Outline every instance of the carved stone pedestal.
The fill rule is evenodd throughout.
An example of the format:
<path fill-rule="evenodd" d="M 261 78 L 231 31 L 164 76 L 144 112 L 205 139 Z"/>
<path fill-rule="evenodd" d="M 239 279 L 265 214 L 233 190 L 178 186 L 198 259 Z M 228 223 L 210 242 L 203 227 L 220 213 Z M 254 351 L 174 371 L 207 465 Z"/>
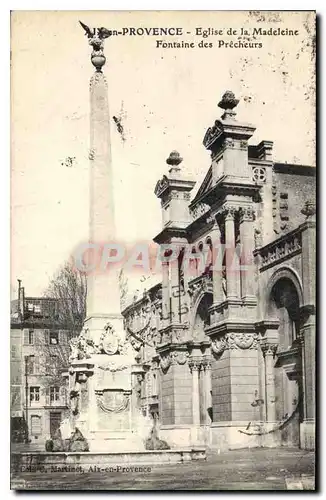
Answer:
<path fill-rule="evenodd" d="M 134 403 L 132 382 L 133 376 L 139 372 L 138 365 L 133 366 L 129 357 L 122 355 L 115 355 L 97 354 L 86 360 L 77 360 L 72 363 L 69 373 L 70 379 L 70 397 L 74 426 L 78 428 L 87 440 L 91 451 L 139 451 L 144 450 L 144 442 L 150 433 L 151 425 L 150 420 L 143 417 Z"/>

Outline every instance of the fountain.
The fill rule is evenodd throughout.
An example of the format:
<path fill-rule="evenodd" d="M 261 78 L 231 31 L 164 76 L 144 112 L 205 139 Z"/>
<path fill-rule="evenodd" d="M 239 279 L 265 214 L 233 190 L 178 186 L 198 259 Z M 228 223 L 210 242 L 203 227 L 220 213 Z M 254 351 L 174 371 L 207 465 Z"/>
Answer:
<path fill-rule="evenodd" d="M 139 379 L 144 373 L 143 367 L 135 361 L 135 353 L 130 343 L 126 342 L 120 310 L 119 269 L 111 269 L 109 274 L 97 270 L 87 275 L 87 315 L 81 334 L 71 341 L 70 367 L 68 371 L 70 416 L 62 421 L 56 437 L 46 443 L 46 451 L 39 453 L 32 452 L 13 454 L 12 459 L 13 467 L 50 465 L 55 466 L 78 465 L 83 467 L 95 465 L 144 463 L 148 464 L 177 463 L 206 457 L 204 448 L 170 450 L 168 444 L 160 440 L 154 422 L 141 413 L 137 388 Z M 81 22 L 92 48 L 91 60 L 96 70 L 90 81 L 90 194 L 89 241 L 102 247 L 103 243 L 116 242 L 114 217 L 113 184 L 107 83 L 102 71 L 106 59 L 103 52 L 105 38 L 110 37 L 110 31 L 103 28 L 91 29 Z"/>

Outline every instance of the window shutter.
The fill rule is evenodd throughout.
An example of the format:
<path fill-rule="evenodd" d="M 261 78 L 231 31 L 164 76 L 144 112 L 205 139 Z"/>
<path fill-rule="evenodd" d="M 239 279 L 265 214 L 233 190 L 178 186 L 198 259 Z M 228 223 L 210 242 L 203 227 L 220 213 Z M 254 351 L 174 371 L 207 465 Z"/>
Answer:
<path fill-rule="evenodd" d="M 60 402 L 62 405 L 66 405 L 67 404 L 66 399 L 66 389 L 63 385 L 61 388 L 60 386 Z"/>
<path fill-rule="evenodd" d="M 48 387 L 46 388 L 45 397 L 45 402 L 46 406 L 50 406 L 50 387 Z"/>
<path fill-rule="evenodd" d="M 33 338 L 34 336 L 33 341 L 34 345 L 39 345 L 40 343 L 40 339 L 41 341 L 40 337 L 42 334 L 43 333 L 39 330 L 34 330 L 33 333 Z"/>
<path fill-rule="evenodd" d="M 59 343 L 60 345 L 65 344 L 66 344 L 66 332 L 63 330 L 59 330 Z"/>
<path fill-rule="evenodd" d="M 29 329 L 23 329 L 23 341 L 24 345 L 29 345 Z"/>
<path fill-rule="evenodd" d="M 50 331 L 47 329 L 45 329 L 44 332 L 44 342 L 47 346 L 50 342 Z"/>
<path fill-rule="evenodd" d="M 33 356 L 28 356 L 26 359 L 25 364 L 26 362 L 26 368 L 27 374 L 32 375 L 35 373 L 34 363 L 35 361 L 35 357 Z"/>
<path fill-rule="evenodd" d="M 34 356 L 34 374 L 38 375 L 39 373 L 40 375 L 40 360 L 39 356 Z"/>

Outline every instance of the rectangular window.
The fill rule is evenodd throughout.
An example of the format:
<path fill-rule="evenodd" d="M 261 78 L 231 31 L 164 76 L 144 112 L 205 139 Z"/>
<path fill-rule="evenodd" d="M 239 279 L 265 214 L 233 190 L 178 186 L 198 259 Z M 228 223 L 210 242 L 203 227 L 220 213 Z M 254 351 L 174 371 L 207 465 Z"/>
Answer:
<path fill-rule="evenodd" d="M 50 344 L 55 345 L 59 344 L 59 332 L 51 331 L 50 334 Z"/>
<path fill-rule="evenodd" d="M 26 370 L 28 375 L 38 375 L 39 373 L 39 358 L 38 356 L 30 355 L 25 358 L 26 360 Z"/>
<path fill-rule="evenodd" d="M 30 403 L 37 402 L 39 402 L 40 398 L 40 387 L 31 386 L 30 389 Z"/>
<path fill-rule="evenodd" d="M 56 355 L 51 355 L 46 358 L 46 374 L 49 375 L 56 375 L 58 370 L 58 356 Z"/>
<path fill-rule="evenodd" d="M 41 433 L 41 417 L 37 415 L 32 415 L 31 418 L 31 434 L 34 435 L 40 435 Z"/>
<path fill-rule="evenodd" d="M 57 386 L 53 387 L 50 387 L 50 402 L 60 401 L 58 400 L 60 399 L 59 392 L 59 387 L 55 387 Z"/>

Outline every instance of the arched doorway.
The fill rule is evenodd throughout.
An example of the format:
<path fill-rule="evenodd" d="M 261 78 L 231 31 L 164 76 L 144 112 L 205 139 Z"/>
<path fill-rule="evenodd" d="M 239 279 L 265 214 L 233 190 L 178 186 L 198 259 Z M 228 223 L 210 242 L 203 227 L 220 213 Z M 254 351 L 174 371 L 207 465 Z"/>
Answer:
<path fill-rule="evenodd" d="M 302 419 L 303 401 L 302 386 L 302 369 L 300 335 L 300 299 L 297 288 L 293 282 L 289 277 L 283 276 L 278 279 L 272 287 L 270 295 L 270 301 L 269 308 L 278 319 L 279 323 L 278 333 L 279 341 L 275 359 L 275 405 L 276 419 L 279 424 L 281 435 L 281 443 L 285 446 L 300 446 L 300 422 Z"/>
<path fill-rule="evenodd" d="M 205 329 L 210 323 L 210 318 L 209 309 L 213 302 L 213 295 L 210 293 L 205 293 L 201 298 L 197 307 L 196 312 L 194 318 L 192 332 L 192 340 L 195 342 L 200 342 L 208 339 L 207 338 L 205 333 Z"/>

